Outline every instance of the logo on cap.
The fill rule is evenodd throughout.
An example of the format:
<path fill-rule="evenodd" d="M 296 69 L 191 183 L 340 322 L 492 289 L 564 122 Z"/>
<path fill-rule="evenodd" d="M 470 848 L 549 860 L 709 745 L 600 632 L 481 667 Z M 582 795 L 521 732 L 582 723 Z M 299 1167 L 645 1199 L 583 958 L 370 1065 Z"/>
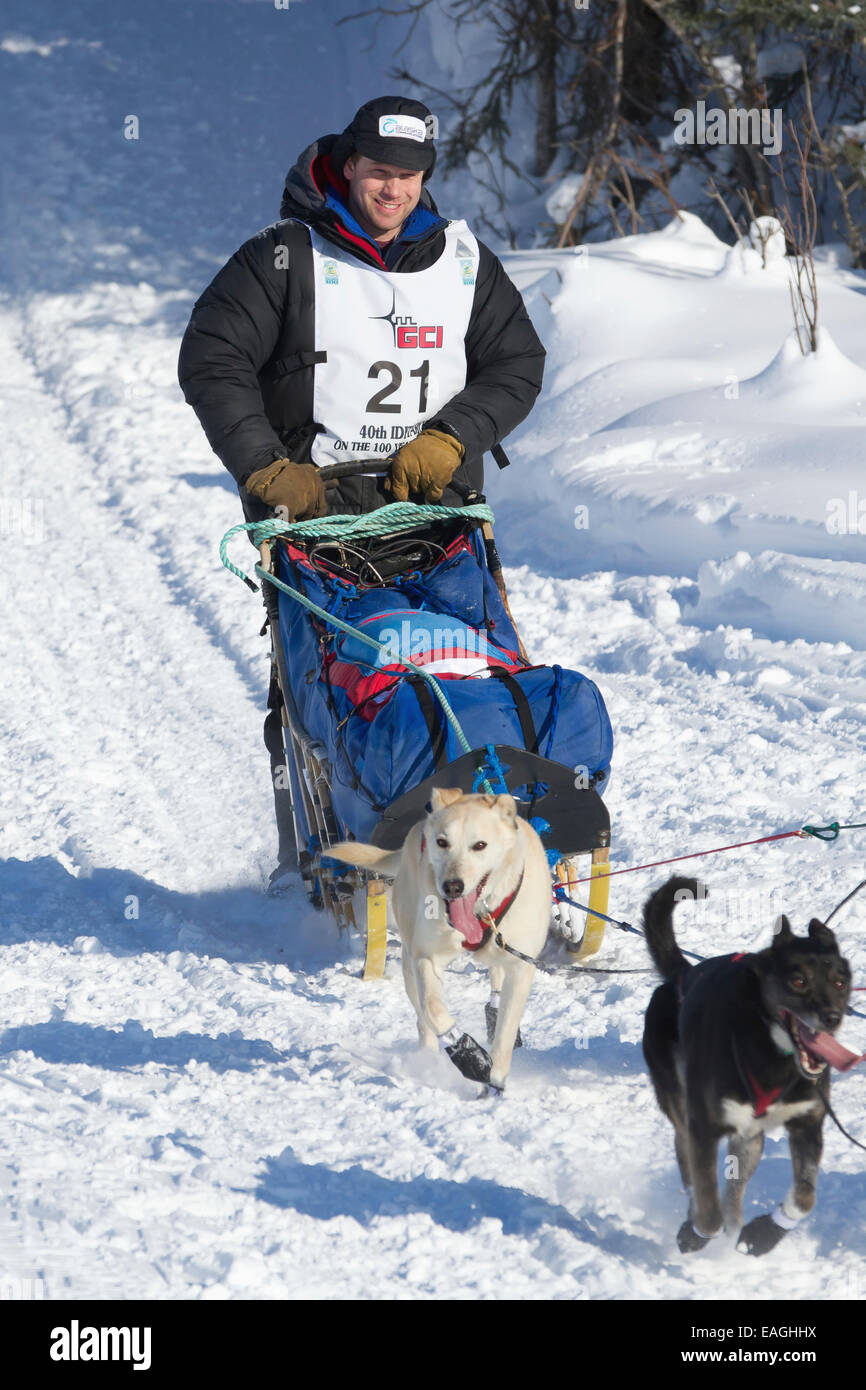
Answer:
<path fill-rule="evenodd" d="M 426 135 L 426 129 L 425 122 L 418 118 L 406 115 L 402 116 L 396 114 L 380 116 L 378 126 L 378 132 L 380 136 L 389 137 L 407 138 L 420 142 L 424 142 Z"/>

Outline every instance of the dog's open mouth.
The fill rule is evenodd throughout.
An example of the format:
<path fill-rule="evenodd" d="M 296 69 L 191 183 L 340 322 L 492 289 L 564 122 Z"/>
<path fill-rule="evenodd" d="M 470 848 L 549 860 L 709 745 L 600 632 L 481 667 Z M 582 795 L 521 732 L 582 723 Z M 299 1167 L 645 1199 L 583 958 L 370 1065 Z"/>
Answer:
<path fill-rule="evenodd" d="M 477 947 L 481 943 L 484 933 L 484 925 L 476 915 L 475 906 L 488 878 L 486 874 L 475 889 L 461 897 L 447 900 L 447 914 L 450 925 L 461 933 L 470 947 Z"/>
<path fill-rule="evenodd" d="M 860 1059 L 841 1044 L 827 1031 L 813 1032 L 795 1015 L 787 1010 L 781 1010 L 783 1022 L 795 1047 L 795 1059 L 802 1073 L 811 1079 L 820 1075 L 828 1064 L 841 1071 L 846 1071 L 857 1063 Z"/>

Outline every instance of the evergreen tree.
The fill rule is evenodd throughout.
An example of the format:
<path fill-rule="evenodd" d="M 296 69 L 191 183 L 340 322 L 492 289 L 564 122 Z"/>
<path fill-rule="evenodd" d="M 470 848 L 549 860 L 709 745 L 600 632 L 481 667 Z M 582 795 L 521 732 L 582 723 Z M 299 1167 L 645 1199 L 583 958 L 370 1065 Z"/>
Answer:
<path fill-rule="evenodd" d="M 443 168 L 463 168 L 471 158 L 494 193 L 500 219 L 508 213 L 503 173 L 519 176 L 531 193 L 545 192 L 548 180 L 571 172 L 584 175 L 573 204 L 558 226 L 548 228 L 550 242 L 564 244 L 659 226 L 678 207 L 688 207 L 726 236 L 731 217 L 740 225 L 752 215 L 771 215 L 788 192 L 784 160 L 742 137 L 747 112 L 781 112 L 779 126 L 808 135 L 810 175 L 816 197 L 819 241 L 837 236 L 848 243 L 856 264 L 866 264 L 866 58 L 866 9 L 840 0 L 530 0 L 409 0 L 400 8 L 363 13 L 406 13 L 414 26 L 435 5 L 466 38 L 475 30 L 491 55 L 482 76 L 447 93 L 429 86 L 418 73 L 399 67 L 394 75 L 436 96 L 437 108 L 447 113 Z M 696 109 L 698 102 L 740 120 L 740 138 L 729 144 L 677 144 L 673 137 L 679 111 Z M 525 121 L 527 108 L 532 112 L 532 154 L 520 163 L 514 156 L 516 123 Z"/>

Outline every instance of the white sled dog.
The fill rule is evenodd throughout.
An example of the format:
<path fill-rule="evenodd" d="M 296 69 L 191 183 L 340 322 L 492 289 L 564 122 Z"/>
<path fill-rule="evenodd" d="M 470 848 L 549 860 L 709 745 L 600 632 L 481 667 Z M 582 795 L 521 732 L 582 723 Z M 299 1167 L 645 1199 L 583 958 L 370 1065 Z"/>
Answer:
<path fill-rule="evenodd" d="M 502 1095 L 515 1046 L 520 1046 L 519 1024 L 534 975 L 534 966 L 496 945 L 497 932 L 506 944 L 535 959 L 545 944 L 550 918 L 551 880 L 545 851 L 536 832 L 519 816 L 512 796 L 465 794 L 458 789 L 433 789 L 431 796 L 432 812 L 410 831 L 401 850 L 392 852 L 356 842 L 343 842 L 326 852 L 341 861 L 374 869 L 384 877 L 395 877 L 392 899 L 393 911 L 402 942 L 402 967 L 407 992 L 417 1014 L 420 1043 L 427 1048 L 441 1046 L 465 1077 L 488 1083 L 488 1095 Z M 490 970 L 491 998 L 485 1010 L 491 1055 L 469 1035 L 459 1030 L 443 999 L 443 968 L 463 951 L 471 951 Z"/>

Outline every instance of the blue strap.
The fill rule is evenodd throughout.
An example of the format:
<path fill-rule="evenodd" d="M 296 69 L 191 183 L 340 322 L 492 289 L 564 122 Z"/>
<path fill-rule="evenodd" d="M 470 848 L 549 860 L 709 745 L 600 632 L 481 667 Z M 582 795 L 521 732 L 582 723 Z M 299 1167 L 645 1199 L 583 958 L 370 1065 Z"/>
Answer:
<path fill-rule="evenodd" d="M 490 791 L 493 791 L 493 781 L 499 781 L 499 794 L 508 794 L 509 790 L 505 778 L 505 772 L 497 754 L 493 743 L 487 743 L 486 748 L 486 757 L 483 762 L 476 770 L 472 788 L 473 792 L 477 792 L 482 784 Z"/>
<path fill-rule="evenodd" d="M 544 818 L 540 816 L 533 816 L 528 823 L 535 830 L 539 837 L 543 837 L 550 833 L 551 827 L 550 823 Z M 555 848 L 546 848 L 545 851 L 548 863 L 549 869 L 553 872 L 562 856 L 561 852 Z"/>
<path fill-rule="evenodd" d="M 552 705 L 551 712 L 551 725 L 544 757 L 550 759 L 552 747 L 558 720 L 561 699 L 563 671 L 560 665 L 554 665 L 553 670 L 555 674 L 553 690 L 551 700 Z"/>

